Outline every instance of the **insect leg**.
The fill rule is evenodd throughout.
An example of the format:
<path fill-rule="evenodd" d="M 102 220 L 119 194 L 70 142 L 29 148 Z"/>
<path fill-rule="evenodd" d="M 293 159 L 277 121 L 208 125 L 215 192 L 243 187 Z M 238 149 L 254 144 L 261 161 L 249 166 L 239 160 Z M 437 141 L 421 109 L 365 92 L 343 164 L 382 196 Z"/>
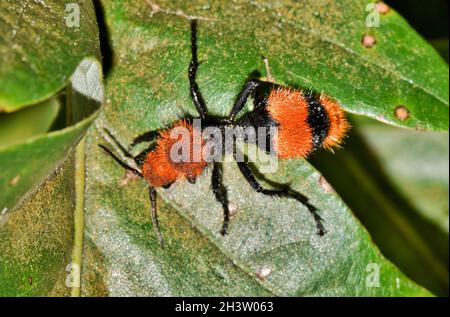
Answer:
<path fill-rule="evenodd" d="M 197 24 L 197 20 L 191 20 L 191 48 L 192 58 L 189 65 L 188 71 L 190 86 L 190 90 L 191 98 L 199 113 L 201 120 L 205 119 L 207 114 L 207 108 L 204 100 L 201 94 L 198 86 L 195 80 L 198 66 L 197 51 L 196 38 Z"/>
<path fill-rule="evenodd" d="M 244 87 L 240 93 L 231 110 L 228 119 L 229 121 L 233 122 L 237 114 L 241 111 L 250 95 L 259 84 L 256 80 L 249 80 Z"/>
<path fill-rule="evenodd" d="M 227 192 L 225 188 L 222 183 L 222 168 L 221 163 L 214 162 L 212 174 L 212 183 L 211 187 L 217 201 L 221 203 L 224 213 L 223 225 L 221 230 L 221 234 L 225 236 L 228 232 L 228 229 L 230 213 L 228 203 Z"/>
<path fill-rule="evenodd" d="M 241 172 L 244 176 L 247 181 L 252 187 L 255 191 L 263 194 L 269 196 L 290 198 L 296 200 L 306 207 L 307 207 L 310 212 L 313 216 L 316 223 L 317 229 L 317 234 L 322 237 L 326 232 L 324 227 L 322 223 L 322 219 L 317 212 L 317 208 L 308 202 L 308 198 L 300 193 L 293 191 L 289 189 L 279 189 L 273 190 L 265 189 L 259 184 L 249 166 L 244 162 L 236 162 Z"/>
<path fill-rule="evenodd" d="M 151 187 L 149 187 L 149 196 L 151 204 L 151 217 L 154 229 L 155 232 L 161 247 L 162 248 L 164 248 L 164 246 L 162 234 L 160 230 L 159 223 L 157 218 L 156 197 L 156 189 Z"/>

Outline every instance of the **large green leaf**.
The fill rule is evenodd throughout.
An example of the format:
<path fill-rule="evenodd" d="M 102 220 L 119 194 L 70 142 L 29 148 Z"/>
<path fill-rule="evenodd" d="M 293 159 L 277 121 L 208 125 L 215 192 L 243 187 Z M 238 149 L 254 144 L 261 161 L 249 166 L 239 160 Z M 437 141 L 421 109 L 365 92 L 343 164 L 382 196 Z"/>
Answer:
<path fill-rule="evenodd" d="M 31 105 L 49 98 L 66 85 L 81 60 L 87 56 L 98 57 L 99 51 L 98 31 L 93 6 L 91 0 L 73 1 L 68 0 L 62 1 L 25 1 L 5 0 L 0 3 L 0 53 L 2 60 L 0 67 L 0 111 L 15 111 L 23 107 Z"/>
<path fill-rule="evenodd" d="M 101 137 L 95 132 L 89 135 L 87 165 L 88 181 L 86 191 L 86 240 L 82 289 L 84 295 L 182 295 L 189 296 L 236 295 L 369 296 L 413 296 L 429 294 L 410 281 L 391 264 L 382 257 L 366 232 L 336 195 L 328 192 L 320 186 L 320 175 L 305 162 L 294 161 L 280 166 L 279 176 L 270 178 L 280 183 L 291 180 L 294 188 L 303 192 L 322 210 L 328 232 L 325 237 L 318 237 L 315 232 L 315 225 L 307 210 L 290 201 L 261 197 L 245 184 L 236 168 L 226 165 L 224 181 L 228 187 L 231 201 L 239 210 L 232 218 L 230 234 L 225 238 L 219 234 L 223 214 L 209 189 L 209 176 L 204 175 L 193 185 L 183 181 L 167 191 L 159 192 L 165 202 L 160 202 L 160 220 L 166 244 L 165 249 L 161 249 L 151 226 L 147 188 L 142 182 L 133 182 L 126 186 L 120 186 L 124 174 L 111 159 L 95 148 Z M 379 270 L 379 283 L 371 284 L 372 280 Z M 289 178 L 280 175 L 296 175 Z M 267 270 L 269 276 L 261 276 Z"/>
<path fill-rule="evenodd" d="M 402 296 L 430 294 L 412 282 L 381 255 L 365 230 L 335 193 L 329 192 L 319 174 L 305 161 L 280 162 L 278 173 L 267 175 L 270 182 L 291 182 L 294 188 L 304 193 L 320 208 L 328 233 L 322 238 L 316 236 L 314 223 L 307 210 L 290 201 L 266 198 L 252 191 L 233 164 L 226 164 L 224 181 L 229 190 L 230 200 L 238 210 L 231 220 L 230 234 L 224 238 L 219 233 L 223 212 L 209 190 L 209 173 L 204 174 L 195 185 L 182 181 L 166 191 L 160 190 L 160 220 L 167 247 L 161 251 L 152 230 L 146 187 L 141 181 L 120 186 L 125 173 L 96 147 L 109 139 L 100 131 L 107 126 L 122 144 L 129 144 L 136 134 L 166 126 L 186 113 L 195 114 L 188 92 L 187 67 L 190 58 L 189 25 L 188 16 L 197 16 L 199 20 L 198 46 L 201 63 L 197 80 L 212 114 L 225 115 L 246 78 L 255 70 L 263 73 L 262 54 L 268 57 L 277 81 L 295 86 L 306 86 L 325 91 L 342 102 L 347 110 L 403 126 L 441 130 L 448 128 L 448 68 L 436 53 L 393 11 L 382 17 L 382 28 L 367 30 L 364 24 L 366 3 L 362 1 L 314 1 L 292 2 L 236 1 L 232 6 L 227 2 L 103 1 L 114 58 L 114 66 L 107 81 L 107 105 L 95 129 L 89 133 L 87 142 L 86 237 L 82 291 L 83 295 L 260 295 L 363 295 Z M 372 50 L 361 46 L 361 36 L 368 31 L 374 32 L 379 42 Z M 404 104 L 410 111 L 410 118 L 401 122 L 394 117 L 394 107 Z M 380 284 L 373 279 L 379 268 Z"/>

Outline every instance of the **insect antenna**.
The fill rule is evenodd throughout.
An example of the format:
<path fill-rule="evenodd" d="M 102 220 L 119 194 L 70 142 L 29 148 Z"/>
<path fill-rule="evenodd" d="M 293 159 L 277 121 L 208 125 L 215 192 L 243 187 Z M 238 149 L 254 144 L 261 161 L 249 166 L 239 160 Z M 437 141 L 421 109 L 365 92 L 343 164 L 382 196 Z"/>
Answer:
<path fill-rule="evenodd" d="M 153 225 L 155 233 L 158 239 L 160 245 L 163 250 L 164 247 L 163 239 L 158 220 L 157 216 L 156 199 L 156 188 L 149 186 L 149 197 L 151 205 L 150 212 Z M 130 171 L 139 177 L 143 178 L 141 171 L 131 166 L 124 162 L 120 159 L 110 150 L 106 146 L 99 144 L 100 149 L 101 148 L 117 162 L 121 166 L 125 169 Z M 103 130 L 118 148 L 123 154 L 127 158 L 131 160 L 138 165 L 137 159 L 132 156 L 105 127 Z"/>
<path fill-rule="evenodd" d="M 103 128 L 103 130 L 111 139 L 114 143 L 126 157 L 131 159 L 134 160 L 134 158 L 121 144 L 109 130 L 105 128 Z"/>
<path fill-rule="evenodd" d="M 100 149 L 101 148 L 109 155 L 121 166 L 125 169 L 130 171 L 132 172 L 136 175 L 142 178 L 143 177 L 141 172 L 134 168 L 121 161 L 115 154 L 106 147 L 103 145 L 99 144 Z"/>

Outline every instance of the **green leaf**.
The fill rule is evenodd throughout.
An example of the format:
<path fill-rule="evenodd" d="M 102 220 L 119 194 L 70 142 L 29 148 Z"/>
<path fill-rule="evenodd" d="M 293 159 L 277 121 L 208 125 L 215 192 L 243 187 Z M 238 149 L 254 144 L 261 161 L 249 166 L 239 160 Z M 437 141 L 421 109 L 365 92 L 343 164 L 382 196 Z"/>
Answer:
<path fill-rule="evenodd" d="M 74 116 L 80 118 L 84 115 L 89 115 L 77 123 L 64 129 L 40 135 L 0 149 L 0 159 L 2 166 L 0 177 L 0 187 L 2 194 L 0 201 L 1 210 L 0 217 L 0 278 L 3 282 L 0 288 L 0 295 L 66 295 L 71 290 L 64 286 L 66 266 L 70 263 L 70 255 L 77 236 L 73 236 L 74 223 L 73 208 L 74 194 L 73 190 L 75 170 L 71 159 L 66 159 L 98 114 L 99 103 L 102 99 L 102 92 L 100 66 L 97 61 L 84 60 L 72 77 L 71 88 L 66 99 L 75 108 Z M 53 172 L 54 177 L 44 184 L 40 184 Z M 56 169 L 65 158 L 67 167 Z M 83 159 L 77 159 L 77 166 L 84 165 Z M 46 230 L 51 231 L 50 235 L 45 234 Z"/>
<path fill-rule="evenodd" d="M 89 176 L 86 191 L 86 241 L 83 270 L 82 295 L 113 295 L 128 296 L 143 295 L 204 296 L 227 295 L 342 296 L 418 296 L 429 294 L 413 283 L 382 257 L 366 232 L 336 195 L 327 192 L 319 185 L 320 175 L 305 162 L 291 162 L 280 166 L 279 175 L 270 179 L 280 182 L 291 180 L 294 188 L 306 194 L 322 211 L 328 232 L 323 238 L 316 236 L 314 223 L 308 211 L 289 201 L 261 197 L 245 184 L 236 168 L 226 165 L 224 182 L 228 185 L 230 201 L 238 207 L 238 213 L 232 217 L 230 234 L 224 239 L 219 232 L 222 220 L 222 211 L 209 189 L 210 177 L 204 174 L 194 185 L 182 181 L 167 191 L 159 191 L 165 202 L 159 201 L 159 214 L 166 247 L 161 249 L 151 226 L 147 188 L 141 181 L 120 186 L 124 173 L 111 159 L 95 149 L 100 135 L 93 133 L 88 138 L 87 172 Z M 370 284 L 373 277 L 376 282 L 378 269 L 380 273 L 380 284 Z M 270 274 L 266 277 L 259 277 L 266 269 Z M 281 175 L 296 175 L 290 178 Z"/>
<path fill-rule="evenodd" d="M 361 37 L 367 30 L 364 24 L 366 2 L 362 1 L 304 1 L 300 3 L 237 2 L 230 6 L 228 2 L 168 2 L 103 1 L 114 57 L 114 66 L 107 81 L 107 106 L 87 139 L 85 227 L 86 242 L 83 263 L 82 295 L 218 295 L 403 296 L 430 295 L 410 280 L 381 255 L 368 234 L 337 195 L 329 191 L 319 173 L 303 160 L 281 162 L 276 173 L 267 175 L 267 184 L 292 182 L 292 187 L 308 196 L 324 218 L 328 234 L 321 238 L 316 235 L 314 222 L 307 210 L 290 201 L 264 197 L 254 192 L 232 164 L 225 163 L 224 183 L 228 186 L 230 200 L 238 211 L 232 218 L 229 236 L 221 237 L 222 210 L 209 189 L 210 175 L 206 172 L 195 185 L 182 181 L 166 191 L 160 190 L 160 220 L 167 247 L 161 251 L 151 225 L 146 186 L 140 180 L 123 185 L 124 171 L 98 149 L 97 144 L 108 140 L 101 131 L 106 126 L 124 146 L 141 132 L 162 128 L 187 113 L 195 115 L 188 91 L 187 68 L 190 57 L 190 36 L 188 15 L 199 17 L 198 42 L 200 65 L 198 83 L 213 115 L 225 115 L 244 82 L 253 71 L 263 69 L 261 54 L 267 56 L 277 81 L 295 86 L 306 86 L 325 91 L 342 102 L 347 110 L 378 118 L 397 125 L 443 130 L 448 126 L 448 88 L 444 86 L 448 69 L 438 56 L 394 11 L 382 18 L 386 26 L 374 31 L 381 44 L 370 51 L 360 46 Z M 407 105 L 411 115 L 408 120 L 399 123 L 392 112 L 399 103 Z M 402 61 L 414 59 L 414 68 Z"/>
<path fill-rule="evenodd" d="M 0 146 L 5 147 L 14 144 L 32 137 L 33 136 L 45 133 L 49 131 L 58 115 L 61 106 L 58 98 L 52 98 L 41 103 L 34 107 L 28 107 L 22 110 L 7 114 L 0 114 L 0 124 L 1 128 L 0 133 Z"/>
<path fill-rule="evenodd" d="M 70 294 L 70 289 L 65 286 L 66 266 L 71 262 L 70 257 L 75 244 L 73 233 L 75 219 L 73 213 L 75 196 L 73 188 L 75 170 L 72 159 L 67 157 L 97 115 L 98 104 L 102 97 L 99 69 L 100 65 L 95 61 L 86 60 L 80 64 L 72 78 L 71 100 L 74 107 L 83 106 L 76 113 L 88 112 L 89 116 L 74 125 L 61 130 L 37 136 L 20 143 L 0 149 L 0 157 L 2 164 L 2 173 L 0 177 L 0 186 L 4 194 L 0 198 L 2 209 L 0 216 L 0 278 L 4 282 L 0 288 L 0 295 L 63 295 Z M 45 184 L 40 183 L 66 159 L 65 166 L 57 169 Z M 83 160 L 77 159 L 77 167 L 84 164 Z M 52 234 L 45 234 L 48 230 Z"/>
<path fill-rule="evenodd" d="M 100 83 L 101 76 L 98 62 L 86 60 L 80 64 L 75 74 L 71 86 L 74 92 L 67 98 L 72 103 L 74 108 L 80 107 L 77 114 L 78 118 L 86 117 L 75 124 L 62 129 L 45 134 L 41 134 L 12 145 L 0 147 L 0 159 L 2 166 L 2 172 L 0 176 L 0 190 L 4 193 L 0 198 L 0 208 L 5 211 L 13 208 L 20 199 L 39 185 L 61 162 L 67 155 L 68 151 L 73 148 L 84 134 L 89 126 L 98 114 L 99 101 L 102 97 Z M 82 80 L 94 85 L 89 87 L 92 91 L 84 91 Z"/>
<path fill-rule="evenodd" d="M 332 5 L 327 1 L 304 1 L 300 3 L 283 2 L 277 6 L 264 1 L 235 3 L 231 9 L 224 1 L 206 5 L 202 2 L 173 4 L 157 3 L 164 9 L 154 10 L 149 4 L 111 3 L 117 30 L 111 30 L 113 36 L 125 32 L 131 19 L 135 33 L 124 40 L 128 44 L 117 48 L 117 56 L 128 60 L 131 67 L 138 62 L 142 71 L 138 74 L 148 83 L 165 79 L 170 83 L 168 90 L 187 85 L 182 75 L 189 58 L 189 34 L 185 30 L 188 22 L 175 14 L 179 9 L 186 14 L 216 19 L 212 21 L 201 21 L 198 34 L 199 58 L 203 62 L 199 74 L 199 84 L 214 113 L 224 115 L 228 110 L 230 102 L 249 75 L 256 70 L 264 74 L 261 55 L 268 57 L 274 75 L 278 82 L 311 88 L 324 92 L 340 101 L 348 111 L 373 117 L 378 120 L 401 126 L 421 129 L 448 130 L 448 66 L 425 40 L 415 33 L 401 17 L 392 10 L 388 14 L 380 16 L 380 28 L 366 28 L 366 1 L 335 1 Z M 149 117 L 164 110 L 163 124 L 167 124 L 175 105 L 182 106 L 177 94 L 164 98 L 158 83 L 152 96 L 158 98 L 160 106 L 143 114 Z M 377 43 L 371 50 L 361 45 L 361 38 L 366 32 L 376 37 Z M 395 118 L 395 109 L 399 104 L 409 109 L 410 115 L 406 121 Z M 155 66 L 142 58 L 149 54 L 153 60 L 164 60 L 159 73 L 152 72 Z M 173 35 L 177 36 L 177 50 L 173 49 Z M 131 97 L 127 103 L 145 102 Z M 165 28 L 158 28 L 158 24 L 166 24 Z M 144 9 L 147 15 L 139 14 Z"/>
<path fill-rule="evenodd" d="M 448 194 L 449 180 L 448 176 L 449 146 L 449 134 L 440 132 L 427 133 L 411 132 L 382 125 L 373 122 L 365 122 L 358 119 L 358 127 L 361 134 L 374 150 L 386 170 L 386 174 L 391 176 L 396 187 L 400 188 L 409 201 L 415 206 L 421 214 L 432 222 L 444 232 L 449 233 L 448 212 L 449 207 Z"/>
<path fill-rule="evenodd" d="M 59 1 L 25 1 L 5 0 L 0 3 L 0 53 L 2 60 L 0 67 L 0 111 L 10 112 L 46 100 L 64 87 L 82 59 L 88 56 L 99 58 L 99 50 L 98 31 L 92 2 L 88 0 L 74 2 L 69 0 Z"/>

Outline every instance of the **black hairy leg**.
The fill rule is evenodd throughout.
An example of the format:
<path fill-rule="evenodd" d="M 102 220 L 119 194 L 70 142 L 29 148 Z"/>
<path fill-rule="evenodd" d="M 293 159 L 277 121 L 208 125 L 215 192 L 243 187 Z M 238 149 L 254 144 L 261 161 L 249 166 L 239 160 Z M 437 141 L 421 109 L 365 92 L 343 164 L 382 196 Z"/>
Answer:
<path fill-rule="evenodd" d="M 152 223 L 153 223 L 153 227 L 158 239 L 161 248 L 164 248 L 163 238 L 161 233 L 157 216 L 156 197 L 156 189 L 151 187 L 149 187 L 149 197 L 151 205 L 151 210 L 150 208 Z"/>
<path fill-rule="evenodd" d="M 222 165 L 218 162 L 214 162 L 212 174 L 211 187 L 217 201 L 222 205 L 224 214 L 223 215 L 223 223 L 221 231 L 222 236 L 228 234 L 228 229 L 230 214 L 226 188 L 222 185 Z"/>
<path fill-rule="evenodd" d="M 254 190 L 259 193 L 269 196 L 276 197 L 282 197 L 287 198 L 294 199 L 299 202 L 306 207 L 312 215 L 316 223 L 317 233 L 319 236 L 323 236 L 326 232 L 326 231 L 322 223 L 323 220 L 317 212 L 317 208 L 308 202 L 308 198 L 304 195 L 298 192 L 294 191 L 289 188 L 277 189 L 264 189 L 259 183 L 256 179 L 252 171 L 246 162 L 236 162 L 240 170 L 244 177 Z"/>
<path fill-rule="evenodd" d="M 248 98 L 253 92 L 259 84 L 258 81 L 251 79 L 246 83 L 244 87 L 239 94 L 237 99 L 234 104 L 230 112 L 228 119 L 228 121 L 233 122 L 234 122 L 236 116 L 243 108 Z"/>

